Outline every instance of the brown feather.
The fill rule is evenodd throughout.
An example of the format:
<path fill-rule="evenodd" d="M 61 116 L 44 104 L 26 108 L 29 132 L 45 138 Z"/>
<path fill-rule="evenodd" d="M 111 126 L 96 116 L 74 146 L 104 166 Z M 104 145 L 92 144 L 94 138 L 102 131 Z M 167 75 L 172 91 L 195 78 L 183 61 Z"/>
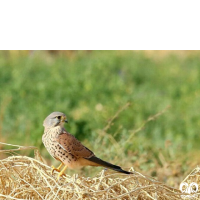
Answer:
<path fill-rule="evenodd" d="M 86 147 L 79 142 L 74 136 L 69 133 L 65 131 L 63 132 L 56 137 L 57 141 L 64 150 L 69 153 L 73 155 L 77 158 L 89 158 L 95 155 L 94 154 L 94 153 Z"/>

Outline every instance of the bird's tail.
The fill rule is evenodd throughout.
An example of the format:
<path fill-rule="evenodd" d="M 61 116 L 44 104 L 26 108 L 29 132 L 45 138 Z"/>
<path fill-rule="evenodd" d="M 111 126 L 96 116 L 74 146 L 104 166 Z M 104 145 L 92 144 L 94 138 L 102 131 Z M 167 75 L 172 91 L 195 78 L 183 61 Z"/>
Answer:
<path fill-rule="evenodd" d="M 123 170 L 120 166 L 114 165 L 105 161 L 101 160 L 102 159 L 95 157 L 97 156 L 93 156 L 89 158 L 84 158 L 90 161 L 100 165 L 100 166 L 104 166 L 105 167 L 116 171 L 122 173 L 128 174 L 132 174 L 134 173 Z"/>

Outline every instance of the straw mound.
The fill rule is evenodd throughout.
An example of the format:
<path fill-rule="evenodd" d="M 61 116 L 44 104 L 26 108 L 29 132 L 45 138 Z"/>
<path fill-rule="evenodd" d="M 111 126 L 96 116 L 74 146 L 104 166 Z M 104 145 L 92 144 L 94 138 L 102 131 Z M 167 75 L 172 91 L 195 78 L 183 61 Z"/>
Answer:
<path fill-rule="evenodd" d="M 78 177 L 78 175 L 71 176 L 67 175 L 56 182 L 57 172 L 51 175 L 51 168 L 43 163 L 42 160 L 38 160 L 24 156 L 11 156 L 0 161 L 0 199 L 77 199 L 144 199 L 142 200 L 151 199 L 180 199 L 183 197 L 183 193 L 179 190 L 170 187 L 149 177 L 136 172 L 132 175 L 126 175 L 102 171 L 101 174 L 94 178 Z M 184 181 L 190 183 L 191 181 L 199 182 L 200 171 L 197 169 L 187 177 Z"/>

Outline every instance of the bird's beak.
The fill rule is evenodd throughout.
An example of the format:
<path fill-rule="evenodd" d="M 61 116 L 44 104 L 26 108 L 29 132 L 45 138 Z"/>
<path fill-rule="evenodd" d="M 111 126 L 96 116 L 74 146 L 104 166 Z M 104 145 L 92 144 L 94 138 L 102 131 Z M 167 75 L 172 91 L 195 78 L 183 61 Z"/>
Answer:
<path fill-rule="evenodd" d="M 68 121 L 65 116 L 62 116 L 61 119 L 62 122 L 68 123 Z"/>

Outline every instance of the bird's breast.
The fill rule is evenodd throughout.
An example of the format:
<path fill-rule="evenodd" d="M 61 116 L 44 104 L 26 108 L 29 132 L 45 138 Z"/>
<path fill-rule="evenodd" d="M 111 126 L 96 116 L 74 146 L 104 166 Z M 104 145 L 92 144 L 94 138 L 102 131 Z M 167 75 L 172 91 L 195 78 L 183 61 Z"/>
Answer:
<path fill-rule="evenodd" d="M 45 130 L 43 135 L 42 138 L 43 143 L 47 150 L 53 158 L 56 158 L 54 159 L 60 160 L 58 156 L 57 157 L 57 153 L 61 147 L 60 147 L 58 142 L 57 141 L 57 136 L 62 130 L 61 128 L 57 127 L 53 128 L 50 129 L 46 130 Z"/>

